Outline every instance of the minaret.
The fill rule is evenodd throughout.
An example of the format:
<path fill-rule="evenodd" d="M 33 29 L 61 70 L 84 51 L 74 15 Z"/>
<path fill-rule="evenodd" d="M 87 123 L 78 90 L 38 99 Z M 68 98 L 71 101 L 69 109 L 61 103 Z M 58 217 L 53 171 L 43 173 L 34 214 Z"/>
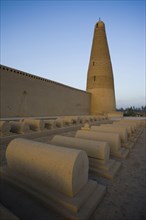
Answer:
<path fill-rule="evenodd" d="M 109 51 L 107 40 L 106 36 L 105 25 L 100 19 L 95 26 L 94 35 L 93 39 L 92 46 L 88 71 L 87 82 L 87 88 L 86 90 L 92 94 L 91 97 L 91 114 L 102 114 L 116 111 L 115 96 L 114 87 L 114 83 L 112 67 Z"/>

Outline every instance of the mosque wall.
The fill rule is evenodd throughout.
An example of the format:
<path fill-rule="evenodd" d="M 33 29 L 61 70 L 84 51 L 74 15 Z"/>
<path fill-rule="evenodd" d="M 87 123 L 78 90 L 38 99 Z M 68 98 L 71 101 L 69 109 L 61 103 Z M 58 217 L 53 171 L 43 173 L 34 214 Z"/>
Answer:
<path fill-rule="evenodd" d="M 90 104 L 91 94 L 87 92 L 77 89 L 46 79 L 30 74 L 11 68 L 0 65 L 0 95 L 1 101 L 0 114 L 2 118 L 7 117 L 32 117 L 30 116 L 37 117 L 56 116 L 67 115 L 85 115 L 90 113 Z"/>

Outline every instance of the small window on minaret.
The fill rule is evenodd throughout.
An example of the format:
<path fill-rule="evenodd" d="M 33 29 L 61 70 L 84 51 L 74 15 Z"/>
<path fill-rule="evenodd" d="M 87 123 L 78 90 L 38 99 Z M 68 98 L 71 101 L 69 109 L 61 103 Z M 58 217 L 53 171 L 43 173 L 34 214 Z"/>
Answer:
<path fill-rule="evenodd" d="M 96 80 L 96 76 L 93 76 L 94 83 Z"/>
<path fill-rule="evenodd" d="M 93 67 L 95 63 L 93 60 Z"/>

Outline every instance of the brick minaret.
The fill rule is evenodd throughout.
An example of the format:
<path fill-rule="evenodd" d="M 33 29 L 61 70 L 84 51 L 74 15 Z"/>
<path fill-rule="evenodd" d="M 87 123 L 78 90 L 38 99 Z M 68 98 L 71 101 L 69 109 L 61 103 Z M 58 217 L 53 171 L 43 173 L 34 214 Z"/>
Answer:
<path fill-rule="evenodd" d="M 92 94 L 91 99 L 91 114 L 106 113 L 112 112 L 116 110 L 115 98 L 114 83 L 112 67 L 109 51 L 107 40 L 106 36 L 105 25 L 102 21 L 99 20 L 95 26 L 94 34 L 90 59 L 88 71 L 87 82 L 87 91 L 91 93 Z"/>

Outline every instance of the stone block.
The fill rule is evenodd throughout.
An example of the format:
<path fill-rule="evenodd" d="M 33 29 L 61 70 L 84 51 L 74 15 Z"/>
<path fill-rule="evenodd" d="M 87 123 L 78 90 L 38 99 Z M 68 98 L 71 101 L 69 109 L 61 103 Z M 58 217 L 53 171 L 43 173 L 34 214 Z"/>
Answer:
<path fill-rule="evenodd" d="M 113 179 L 118 170 L 121 165 L 121 163 L 114 160 L 110 160 L 109 158 L 110 152 L 110 148 L 107 142 L 96 141 L 83 139 L 57 135 L 52 138 L 51 143 L 60 146 L 70 148 L 79 149 L 83 150 L 87 153 L 89 160 L 89 167 L 90 171 L 94 172 L 100 176 L 110 179 Z"/>
<path fill-rule="evenodd" d="M 62 118 L 58 118 L 55 120 L 56 126 L 57 127 L 59 128 L 64 127 L 64 122 Z"/>
<path fill-rule="evenodd" d="M 89 170 L 92 172 L 96 173 L 98 175 L 108 179 L 113 179 L 115 175 L 116 175 L 118 171 L 121 166 L 121 162 L 113 160 L 114 159 L 109 159 L 107 162 L 103 163 L 102 162 L 102 161 L 94 159 L 95 158 L 89 158 Z"/>
<path fill-rule="evenodd" d="M 95 158 L 101 160 L 109 160 L 110 150 L 110 148 L 107 142 L 95 141 L 82 139 L 78 138 L 64 136 L 58 135 L 56 135 L 52 138 L 51 143 L 56 145 L 65 147 L 70 148 L 79 149 L 85 151 L 89 157 Z"/>
<path fill-rule="evenodd" d="M 110 146 L 111 154 L 112 155 L 116 157 L 125 159 L 127 156 L 129 152 L 129 150 L 124 148 L 121 148 L 121 142 L 119 134 L 113 133 L 102 132 L 92 131 L 78 130 L 76 133 L 75 137 L 80 138 L 92 140 L 108 142 L 109 146 Z"/>
<path fill-rule="evenodd" d="M 0 176 L 2 179 L 2 181 L 14 186 L 17 191 L 21 192 L 21 191 L 27 195 L 28 193 L 28 200 L 30 196 L 35 200 L 39 201 L 42 204 L 52 209 L 60 215 L 61 215 L 68 219 L 79 220 L 88 220 L 90 216 L 91 216 L 95 209 L 102 199 L 106 192 L 106 187 L 102 185 L 98 184 L 94 181 L 92 180 L 88 180 L 86 184 L 80 191 L 76 196 L 72 197 L 65 195 L 54 190 L 49 188 L 48 186 L 40 184 L 32 179 L 24 179 L 21 175 L 17 176 L 13 173 L 6 167 L 3 167 L 3 169 L 1 169 Z M 19 210 L 19 215 L 21 214 L 23 219 L 23 212 L 27 210 Z M 24 206 L 22 201 L 21 204 L 22 204 L 19 209 Z M 19 197 L 18 200 L 19 202 Z M 29 199 L 28 202 L 29 204 Z"/>
<path fill-rule="evenodd" d="M 68 125 L 77 124 L 79 123 L 79 117 L 77 116 L 64 116 L 63 118 L 64 122 Z"/>
<path fill-rule="evenodd" d="M 127 130 L 128 136 L 129 138 L 132 134 L 132 127 L 130 125 L 126 125 L 115 122 L 112 123 L 114 124 L 108 125 L 106 126 L 110 126 L 113 125 L 111 126 L 117 128 L 118 127 L 123 128 Z"/>
<path fill-rule="evenodd" d="M 37 142 L 25 139 L 18 138 L 11 141 L 8 146 L 6 153 L 7 162 L 11 170 L 19 173 L 23 173 L 23 175 L 31 178 L 33 172 L 33 177 L 37 182 L 39 181 L 67 195 L 72 196 L 78 193 L 83 186 L 84 186 L 87 181 L 88 177 L 88 159 L 86 154 L 84 151 L 76 150 L 72 149 L 60 148 L 47 144 Z"/>
<path fill-rule="evenodd" d="M 49 129 L 53 129 L 56 128 L 56 124 L 55 120 L 44 120 L 45 128 Z"/>
<path fill-rule="evenodd" d="M 128 120 L 121 120 L 116 122 L 120 124 L 130 125 L 132 129 L 133 132 L 135 132 L 137 128 L 137 124 L 135 122 L 131 122 Z"/>
<path fill-rule="evenodd" d="M 33 198 L 48 206 L 65 217 L 69 219 L 80 220 L 87 220 L 91 215 L 96 207 L 99 203 L 103 197 L 106 191 L 106 187 L 101 185 L 96 182 L 92 180 L 88 180 L 88 159 L 86 154 L 84 151 L 80 150 L 54 146 L 55 145 L 46 144 L 19 138 L 11 141 L 7 148 L 6 155 L 8 164 L 1 169 L 1 180 L 7 182 L 11 185 L 15 185 L 15 190 L 21 191 L 29 194 Z"/>
<path fill-rule="evenodd" d="M 29 125 L 31 130 L 36 131 L 42 131 L 43 130 L 45 125 L 44 126 L 44 121 L 43 120 L 28 118 L 21 120 Z"/>
<path fill-rule="evenodd" d="M 81 126 L 81 130 L 90 130 L 90 126 L 89 123 L 86 122 L 82 128 Z"/>
<path fill-rule="evenodd" d="M 128 133 L 126 129 L 127 128 L 115 127 L 114 127 L 111 125 L 106 126 L 108 125 L 101 125 L 99 126 L 91 126 L 91 130 L 100 131 L 109 132 L 118 133 L 120 136 L 122 142 L 125 143 L 128 141 Z"/>
<path fill-rule="evenodd" d="M 143 130 L 144 126 L 144 120 L 134 119 L 126 119 L 128 120 L 124 119 L 126 120 L 122 120 L 119 122 L 126 124 L 131 124 L 129 125 L 134 126 L 134 130 L 133 128 L 134 132 L 134 137 L 137 139 L 139 137 Z"/>
<path fill-rule="evenodd" d="M 30 130 L 29 124 L 25 122 L 14 121 L 10 121 L 11 128 L 11 132 L 19 134 L 24 134 L 29 132 Z"/>

